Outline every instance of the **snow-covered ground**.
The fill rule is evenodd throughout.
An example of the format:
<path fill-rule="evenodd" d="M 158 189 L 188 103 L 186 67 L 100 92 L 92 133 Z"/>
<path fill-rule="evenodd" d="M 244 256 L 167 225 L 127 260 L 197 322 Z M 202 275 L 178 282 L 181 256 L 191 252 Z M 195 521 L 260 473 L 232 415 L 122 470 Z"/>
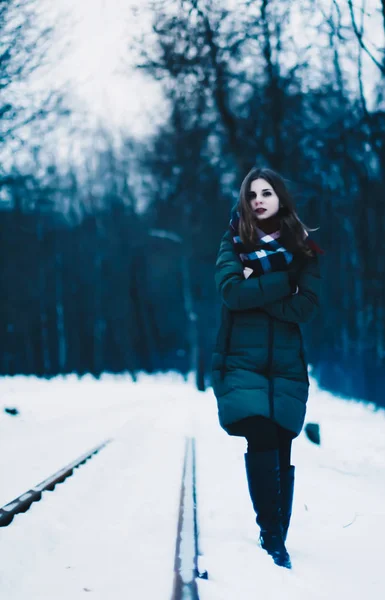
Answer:
<path fill-rule="evenodd" d="M 260 597 L 266 600 L 336 600 L 346 596 L 351 600 L 378 600 L 385 597 L 385 581 L 383 577 L 385 522 L 385 412 L 354 401 L 344 401 L 318 389 L 313 379 L 306 421 L 317 421 L 321 428 L 321 447 L 313 445 L 303 433 L 293 444 L 292 462 L 297 468 L 294 511 L 287 545 L 293 562 L 292 572 L 277 567 L 257 543 L 258 533 L 248 495 L 244 469 L 245 440 L 228 436 L 218 426 L 215 400 L 210 390 L 201 394 L 175 374 L 152 377 L 142 375 L 136 384 L 128 377 L 105 376 L 101 379 L 68 377 L 48 381 L 22 377 L 0 378 L 0 507 L 107 438 L 114 440 L 52 492 L 45 492 L 41 501 L 32 505 L 26 514 L 18 515 L 8 527 L 0 529 L 0 599 L 5 600 L 79 600 L 88 591 L 94 600 L 169 600 L 171 595 L 178 511 L 185 437 L 193 435 L 196 440 L 201 566 L 207 569 L 210 579 L 198 581 L 201 600 L 254 600 Z M 17 407 L 21 414 L 15 418 L 2 412 L 4 407 Z"/>

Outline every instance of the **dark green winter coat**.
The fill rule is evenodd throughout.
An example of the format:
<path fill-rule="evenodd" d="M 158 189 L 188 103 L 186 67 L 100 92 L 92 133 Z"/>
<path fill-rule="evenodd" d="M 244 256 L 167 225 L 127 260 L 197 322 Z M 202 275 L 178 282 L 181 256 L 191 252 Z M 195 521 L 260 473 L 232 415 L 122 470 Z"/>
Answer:
<path fill-rule="evenodd" d="M 232 435 L 231 424 L 246 417 L 258 415 L 270 418 L 276 423 L 298 435 L 304 423 L 309 384 L 307 369 L 300 326 L 313 318 L 318 311 L 320 282 L 319 263 L 317 253 L 312 257 L 303 256 L 302 265 L 298 272 L 298 294 L 292 295 L 287 271 L 270 272 L 254 278 L 245 279 L 242 262 L 234 250 L 231 236 L 228 231 L 222 239 L 216 265 L 215 281 L 222 300 L 222 317 L 212 361 L 212 382 L 218 405 L 219 420 L 222 427 Z"/>

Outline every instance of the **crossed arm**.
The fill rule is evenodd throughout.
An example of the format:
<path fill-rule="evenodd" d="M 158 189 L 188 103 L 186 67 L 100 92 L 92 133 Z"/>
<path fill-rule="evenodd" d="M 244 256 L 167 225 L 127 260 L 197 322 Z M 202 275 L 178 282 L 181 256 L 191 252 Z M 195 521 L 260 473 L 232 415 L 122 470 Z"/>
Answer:
<path fill-rule="evenodd" d="M 245 279 L 243 271 L 243 265 L 234 249 L 230 234 L 227 232 L 222 239 L 217 259 L 215 277 L 216 285 L 224 303 L 230 310 L 239 311 L 263 307 L 283 298 L 289 295 L 291 290 L 289 280 L 288 273 L 284 271 L 274 272 L 265 274 L 258 277 Z"/>
<path fill-rule="evenodd" d="M 242 264 L 234 249 L 230 233 L 226 232 L 222 239 L 216 264 L 215 280 L 217 288 L 225 305 L 231 310 L 240 311 L 260 308 L 275 318 L 289 322 L 302 323 L 310 321 L 318 311 L 320 278 L 318 261 L 317 257 L 309 258 L 299 275 L 298 285 L 299 289 L 297 294 L 291 296 L 291 288 L 287 271 L 279 271 L 264 274 L 258 277 L 245 279 Z"/>
<path fill-rule="evenodd" d="M 262 307 L 268 314 L 280 320 L 295 323 L 306 323 L 311 321 L 316 315 L 319 309 L 319 300 L 321 276 L 320 275 L 318 257 L 316 256 L 312 258 L 309 258 L 306 264 L 300 272 L 298 280 L 298 293 L 271 303 Z"/>

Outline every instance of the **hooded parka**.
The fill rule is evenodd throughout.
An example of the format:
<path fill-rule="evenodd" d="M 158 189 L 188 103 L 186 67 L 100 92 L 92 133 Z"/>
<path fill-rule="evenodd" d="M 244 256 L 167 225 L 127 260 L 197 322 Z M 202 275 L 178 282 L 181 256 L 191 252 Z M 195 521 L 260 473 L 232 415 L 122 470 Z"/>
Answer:
<path fill-rule="evenodd" d="M 320 272 L 317 253 L 312 257 L 303 256 L 298 273 L 298 294 L 292 295 L 288 271 L 269 272 L 257 277 L 245 279 L 243 272 L 243 264 L 234 249 L 230 232 L 226 232 L 222 239 L 216 264 L 215 282 L 222 301 L 221 321 L 212 361 L 212 385 L 217 400 L 220 425 L 231 435 L 237 435 L 231 428 L 233 423 L 247 417 L 260 415 L 271 419 L 278 424 L 298 435 L 304 423 L 309 384 L 301 325 L 310 321 L 316 315 L 319 305 Z"/>

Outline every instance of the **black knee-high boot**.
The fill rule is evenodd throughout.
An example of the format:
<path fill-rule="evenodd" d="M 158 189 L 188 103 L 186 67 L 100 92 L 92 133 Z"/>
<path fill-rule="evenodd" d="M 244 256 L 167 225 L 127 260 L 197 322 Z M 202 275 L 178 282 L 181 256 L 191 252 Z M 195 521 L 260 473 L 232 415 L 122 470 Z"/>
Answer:
<path fill-rule="evenodd" d="M 260 528 L 260 544 L 272 557 L 276 564 L 291 569 L 290 558 L 284 544 L 282 528 L 281 491 L 280 480 L 279 455 L 277 450 L 270 450 L 261 452 L 245 453 L 246 472 L 250 495 L 256 516 L 256 521 Z"/>
<path fill-rule="evenodd" d="M 283 541 L 286 541 L 287 536 L 292 512 L 293 498 L 294 491 L 295 471 L 295 466 L 289 466 L 289 467 L 280 471 L 281 491 L 282 524 Z"/>

